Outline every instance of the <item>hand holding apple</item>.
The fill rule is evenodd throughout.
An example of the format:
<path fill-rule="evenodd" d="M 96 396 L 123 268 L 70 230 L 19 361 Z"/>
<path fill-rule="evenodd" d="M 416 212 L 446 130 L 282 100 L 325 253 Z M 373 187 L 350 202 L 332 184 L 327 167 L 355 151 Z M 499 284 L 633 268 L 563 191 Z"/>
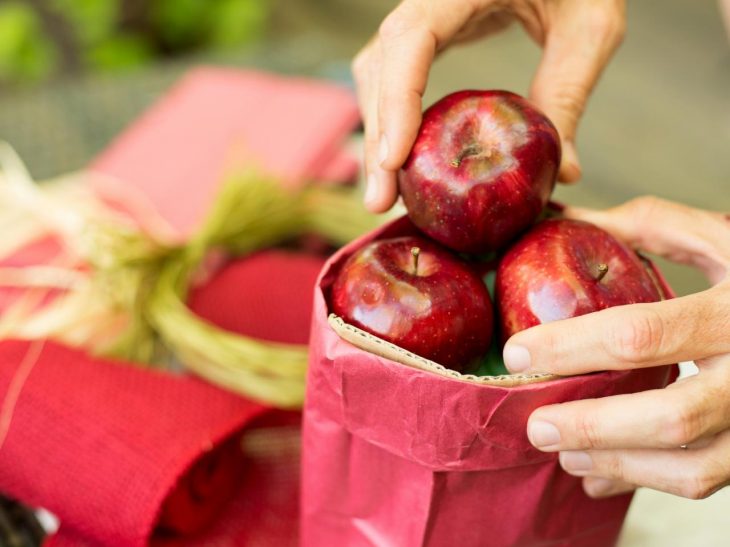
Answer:
<path fill-rule="evenodd" d="M 551 219 L 539 223 L 508 250 L 499 264 L 496 280 L 496 299 L 504 341 L 517 332 L 537 325 L 578 316 L 614 306 L 644 302 L 654 302 L 661 299 L 661 295 L 650 273 L 634 252 L 607 232 L 590 223 L 569 219 Z"/>
<path fill-rule="evenodd" d="M 430 67 L 436 56 L 455 43 L 484 39 L 517 18 L 536 41 L 545 46 L 545 53 L 530 87 L 530 97 L 554 122 L 563 140 L 563 154 L 559 180 L 571 182 L 580 179 L 580 168 L 574 143 L 577 126 L 592 89 L 621 39 L 625 23 L 624 3 L 611 0 L 584 2 L 569 0 L 480 0 L 469 2 L 462 0 L 407 0 L 400 3 L 384 20 L 379 31 L 358 54 L 353 63 L 353 71 L 366 132 L 365 159 L 368 184 L 365 201 L 371 211 L 380 212 L 391 207 L 396 199 L 396 174 L 409 153 L 421 120 L 421 98 L 427 86 Z M 476 66 L 471 69 L 478 74 L 485 72 L 486 67 Z"/>
<path fill-rule="evenodd" d="M 715 286 L 703 292 L 662 302 L 614 307 L 583 316 L 544 324 L 515 334 L 504 348 L 505 365 L 514 372 L 547 372 L 570 375 L 602 370 L 627 369 L 694 360 L 700 373 L 661 390 L 552 405 L 534 411 L 527 426 L 530 442 L 543 451 L 560 453 L 561 466 L 569 473 L 584 477 L 584 487 L 590 496 L 607 496 L 643 486 L 691 498 L 703 498 L 730 483 L 730 318 L 727 311 L 730 307 L 730 221 L 726 216 L 651 198 L 642 198 L 605 212 L 568 208 L 565 215 L 597 224 L 637 248 L 701 269 Z"/>

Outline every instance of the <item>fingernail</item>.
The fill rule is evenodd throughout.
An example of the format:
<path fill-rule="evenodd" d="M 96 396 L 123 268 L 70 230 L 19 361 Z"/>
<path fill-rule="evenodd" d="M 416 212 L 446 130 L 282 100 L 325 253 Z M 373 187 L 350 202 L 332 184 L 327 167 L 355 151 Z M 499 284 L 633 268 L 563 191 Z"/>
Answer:
<path fill-rule="evenodd" d="M 377 183 L 376 176 L 372 173 L 367 176 L 366 190 L 364 196 L 364 200 L 366 204 L 370 204 L 376 199 L 377 195 Z"/>
<path fill-rule="evenodd" d="M 573 473 L 583 473 L 589 471 L 593 468 L 593 463 L 589 453 L 582 451 L 566 451 L 560 453 L 559 459 L 562 467 L 566 472 Z"/>
<path fill-rule="evenodd" d="M 379 144 L 378 157 L 379 162 L 382 166 L 382 163 L 388 158 L 389 150 L 387 136 L 383 133 L 380 138 Z"/>
<path fill-rule="evenodd" d="M 587 494 L 591 497 L 601 497 L 609 493 L 613 489 L 614 483 L 612 480 L 598 477 L 593 477 L 583 485 Z"/>
<path fill-rule="evenodd" d="M 543 448 L 559 444 L 561 439 L 560 433 L 556 426 L 548 422 L 542 421 L 532 421 L 528 423 L 527 432 L 528 438 L 533 445 L 538 448 Z"/>
<path fill-rule="evenodd" d="M 530 368 L 531 360 L 530 353 L 525 347 L 514 344 L 507 344 L 503 351 L 503 359 L 506 367 L 513 373 L 523 372 Z"/>

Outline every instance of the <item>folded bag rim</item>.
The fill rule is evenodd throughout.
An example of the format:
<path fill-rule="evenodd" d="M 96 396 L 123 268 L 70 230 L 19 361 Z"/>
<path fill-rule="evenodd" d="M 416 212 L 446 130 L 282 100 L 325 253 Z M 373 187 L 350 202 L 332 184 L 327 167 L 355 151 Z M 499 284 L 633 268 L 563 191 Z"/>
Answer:
<path fill-rule="evenodd" d="M 516 435 L 515 430 L 523 431 L 530 413 L 540 406 L 578 399 L 612 395 L 662 387 L 676 376 L 676 367 L 671 365 L 638 370 L 598 372 L 567 377 L 537 376 L 470 377 L 446 369 L 360 331 L 336 317 L 329 317 L 327 295 L 339 266 L 357 249 L 375 239 L 419 233 L 406 217 L 402 217 L 354 241 L 333 255 L 324 266 L 316 284 L 308 397 L 318 397 L 317 413 L 330 414 L 343 424 L 348 432 L 388 451 L 437 471 L 472 471 L 533 464 L 556 458 L 556 454 L 545 454 L 533 448 L 524 434 Z M 656 269 L 653 274 L 662 282 L 665 295 L 673 295 Z M 377 347 L 386 351 L 372 351 L 368 343 L 377 340 Z M 445 430 L 451 431 L 450 435 L 433 434 Z"/>
<path fill-rule="evenodd" d="M 510 374 L 487 376 L 479 376 L 461 373 L 409 351 L 346 322 L 344 319 L 331 312 L 327 314 L 327 321 L 331 329 L 344 341 L 358 348 L 400 365 L 428 372 L 456 381 L 470 383 L 503 387 L 516 387 L 563 379 L 568 377 L 550 373 Z M 369 242 L 399 235 L 423 235 L 410 221 L 406 214 L 358 238 L 339 250 L 328 259 L 324 266 L 315 286 L 315 300 L 321 298 L 326 310 L 330 310 L 326 293 L 334 280 L 334 273 L 353 252 Z M 675 299 L 675 293 L 660 271 L 652 261 L 637 253 L 664 299 Z M 611 371 L 589 373 L 594 375 L 611 373 Z M 552 207 L 562 207 L 551 202 Z"/>

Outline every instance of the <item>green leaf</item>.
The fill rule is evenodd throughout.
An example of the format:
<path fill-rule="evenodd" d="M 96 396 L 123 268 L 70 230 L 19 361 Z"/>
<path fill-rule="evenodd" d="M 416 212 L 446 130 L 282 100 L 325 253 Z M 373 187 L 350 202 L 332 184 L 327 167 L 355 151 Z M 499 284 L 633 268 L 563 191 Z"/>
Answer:
<path fill-rule="evenodd" d="M 496 270 L 491 270 L 483 276 L 483 281 L 487 288 L 491 299 L 494 304 L 495 300 L 495 294 L 496 274 Z"/>
<path fill-rule="evenodd" d="M 477 376 L 496 376 L 509 374 L 504 364 L 502 356 L 501 345 L 497 336 L 493 336 L 492 343 L 488 352 L 482 359 L 473 374 Z"/>
<path fill-rule="evenodd" d="M 502 356 L 502 346 L 500 342 L 499 330 L 495 323 L 495 327 L 492 334 L 492 342 L 487 353 L 481 360 L 477 368 L 473 373 L 478 376 L 495 376 L 509 374 L 504 364 Z M 492 270 L 483 275 L 483 281 L 486 285 L 493 303 L 495 302 L 495 292 L 496 270 Z"/>

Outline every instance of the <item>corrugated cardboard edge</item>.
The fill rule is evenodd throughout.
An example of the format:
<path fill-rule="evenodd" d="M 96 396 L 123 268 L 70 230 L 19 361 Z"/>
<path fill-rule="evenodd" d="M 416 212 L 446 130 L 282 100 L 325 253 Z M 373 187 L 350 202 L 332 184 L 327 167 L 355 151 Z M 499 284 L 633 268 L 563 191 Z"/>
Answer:
<path fill-rule="evenodd" d="M 330 314 L 327 321 L 331 327 L 342 339 L 363 350 L 409 367 L 439 375 L 447 378 L 464 382 L 503 387 L 511 387 L 542 382 L 559 379 L 561 376 L 550 374 L 483 376 L 463 374 L 447 368 L 437 363 L 419 356 L 381 339 L 347 323 L 335 314 Z"/>

